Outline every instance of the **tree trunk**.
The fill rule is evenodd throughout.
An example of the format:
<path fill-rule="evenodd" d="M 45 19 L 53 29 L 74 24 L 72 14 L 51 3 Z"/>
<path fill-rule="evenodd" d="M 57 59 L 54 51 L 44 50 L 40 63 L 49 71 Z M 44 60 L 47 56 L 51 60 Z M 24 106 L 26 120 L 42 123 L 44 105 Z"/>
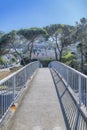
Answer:
<path fill-rule="evenodd" d="M 56 48 L 54 48 L 55 54 L 55 59 L 58 61 L 57 53 Z"/>
<path fill-rule="evenodd" d="M 62 62 L 62 48 L 59 55 L 59 61 Z"/>
<path fill-rule="evenodd" d="M 82 73 L 84 71 L 83 67 L 84 69 L 84 59 L 83 52 L 81 52 L 81 67 L 80 68 Z"/>
<path fill-rule="evenodd" d="M 61 42 L 61 47 L 59 47 L 57 39 L 57 36 L 56 39 L 56 45 L 57 49 L 59 52 L 59 59 L 60 63 L 62 60 L 62 56 L 63 46 Z M 58 59 L 58 54 L 57 56 L 57 61 Z"/>
<path fill-rule="evenodd" d="M 30 52 L 30 60 L 31 62 L 32 53 L 33 47 L 33 43 L 32 41 Z"/>
<path fill-rule="evenodd" d="M 23 61 L 24 66 L 25 64 L 25 62 L 22 56 L 21 55 L 16 49 L 15 45 L 12 43 L 10 44 L 14 47 L 13 48 L 15 51 L 20 57 Z"/>

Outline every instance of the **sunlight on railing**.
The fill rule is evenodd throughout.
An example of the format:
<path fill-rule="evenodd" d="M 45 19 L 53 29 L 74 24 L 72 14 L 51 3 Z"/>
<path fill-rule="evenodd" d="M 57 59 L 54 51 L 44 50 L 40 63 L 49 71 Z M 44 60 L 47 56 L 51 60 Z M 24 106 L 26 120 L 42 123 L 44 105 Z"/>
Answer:
<path fill-rule="evenodd" d="M 14 103 L 15 100 L 19 95 L 21 91 L 26 85 L 27 80 L 32 76 L 36 69 L 40 67 L 40 63 L 37 61 L 35 62 L 33 62 L 27 65 L 21 69 L 11 75 L 4 79 L 0 81 L 0 122 L 1 122 L 7 113 L 9 109 Z"/>

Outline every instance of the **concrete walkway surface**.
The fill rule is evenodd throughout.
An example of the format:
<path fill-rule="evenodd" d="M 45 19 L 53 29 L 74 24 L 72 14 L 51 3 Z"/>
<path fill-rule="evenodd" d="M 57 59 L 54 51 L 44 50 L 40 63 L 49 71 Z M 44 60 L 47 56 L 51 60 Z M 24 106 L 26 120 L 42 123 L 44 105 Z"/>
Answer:
<path fill-rule="evenodd" d="M 56 91 L 50 71 L 48 68 L 41 68 L 40 70 L 39 68 L 36 75 L 29 86 L 29 88 L 21 104 L 17 109 L 15 113 L 13 119 L 12 117 L 13 122 L 10 127 L 10 130 L 66 130 L 65 124 L 61 110 L 59 102 Z"/>

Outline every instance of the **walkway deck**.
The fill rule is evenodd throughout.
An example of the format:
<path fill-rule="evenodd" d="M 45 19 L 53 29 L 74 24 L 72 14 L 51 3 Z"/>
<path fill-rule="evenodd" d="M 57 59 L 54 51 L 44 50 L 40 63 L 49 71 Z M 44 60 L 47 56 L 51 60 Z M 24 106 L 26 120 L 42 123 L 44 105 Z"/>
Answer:
<path fill-rule="evenodd" d="M 10 130 L 66 130 L 66 129 L 62 113 L 59 102 L 56 92 L 54 83 L 53 82 L 51 74 L 49 69 L 47 68 L 40 68 L 42 69 L 38 69 L 37 74 L 34 78 L 33 81 L 29 87 L 29 88 L 20 106 L 15 113 L 13 119 L 14 120 L 11 126 Z"/>

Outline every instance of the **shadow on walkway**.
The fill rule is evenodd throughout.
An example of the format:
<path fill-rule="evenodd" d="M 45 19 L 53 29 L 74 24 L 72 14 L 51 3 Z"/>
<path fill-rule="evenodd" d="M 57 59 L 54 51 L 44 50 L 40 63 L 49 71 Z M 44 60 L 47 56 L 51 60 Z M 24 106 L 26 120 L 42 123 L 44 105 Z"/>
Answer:
<path fill-rule="evenodd" d="M 65 83 L 61 82 L 62 80 L 57 73 L 57 72 L 52 69 L 51 70 L 51 71 L 54 82 L 56 89 L 56 93 L 57 91 L 58 98 L 60 102 L 61 107 L 63 114 L 66 124 L 67 130 L 87 130 L 87 120 L 83 113 L 81 111 L 79 107 L 76 102 L 67 88 L 64 84 Z"/>

